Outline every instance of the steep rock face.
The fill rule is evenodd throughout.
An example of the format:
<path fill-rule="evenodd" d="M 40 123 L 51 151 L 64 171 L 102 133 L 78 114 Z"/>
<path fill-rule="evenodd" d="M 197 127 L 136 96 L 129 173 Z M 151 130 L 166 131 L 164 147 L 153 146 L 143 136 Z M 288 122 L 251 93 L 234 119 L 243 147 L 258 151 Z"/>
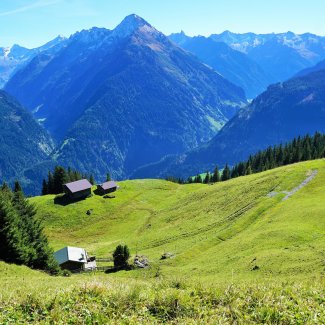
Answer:
<path fill-rule="evenodd" d="M 317 131 L 325 133 L 325 70 L 321 70 L 302 77 L 294 78 L 284 83 L 280 83 L 270 86 L 267 91 L 260 95 L 249 105 L 243 109 L 223 127 L 221 131 L 209 142 L 183 155 L 168 157 L 158 163 L 142 168 L 131 176 L 136 177 L 147 177 L 172 175 L 177 176 L 186 176 L 207 170 L 211 170 L 215 165 L 223 166 L 227 163 L 232 164 L 247 158 L 251 154 L 270 145 L 280 144 L 300 135 L 312 134 Z"/>
<path fill-rule="evenodd" d="M 225 79 L 191 55 L 173 44 L 167 38 L 138 16 L 131 15 L 112 31 L 101 29 L 94 29 L 77 33 L 70 38 L 66 47 L 53 57 L 48 56 L 46 52 L 37 57 L 8 83 L 7 88 L 11 93 L 16 94 L 29 109 L 34 111 L 35 116 L 40 119 L 56 138 L 63 140 L 52 158 L 63 164 L 71 166 L 87 172 L 92 172 L 99 178 L 109 170 L 116 176 L 125 176 L 137 167 L 154 161 L 168 154 L 179 153 L 192 148 L 210 139 L 238 110 L 246 101 L 244 91 Z"/>
<path fill-rule="evenodd" d="M 15 178 L 20 178 L 24 170 L 31 166 L 41 162 L 48 157 L 54 148 L 54 144 L 49 135 L 34 119 L 31 114 L 27 111 L 12 97 L 3 91 L 0 91 L 0 182 L 13 180 Z"/>
<path fill-rule="evenodd" d="M 272 82 L 273 77 L 267 73 L 253 60 L 249 58 L 246 54 L 233 49 L 225 43 L 220 41 L 216 41 L 211 38 L 201 37 L 188 37 L 183 33 L 178 34 L 173 34 L 169 36 L 170 39 L 184 49 L 192 53 L 196 56 L 203 62 L 210 66 L 230 81 L 244 89 L 248 98 L 254 98 L 261 93 L 266 90 L 267 86 Z"/>

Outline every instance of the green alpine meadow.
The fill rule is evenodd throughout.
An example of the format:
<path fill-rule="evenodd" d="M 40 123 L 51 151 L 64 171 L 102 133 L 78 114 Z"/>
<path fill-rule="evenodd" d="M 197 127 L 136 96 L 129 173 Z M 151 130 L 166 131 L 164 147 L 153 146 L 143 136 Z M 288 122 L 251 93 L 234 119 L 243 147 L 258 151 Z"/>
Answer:
<path fill-rule="evenodd" d="M 11 323 L 23 319 L 27 322 L 44 323 L 160 323 L 266 323 L 304 324 L 324 322 L 325 222 L 325 159 L 320 159 L 291 165 L 210 185 L 202 184 L 190 184 L 182 185 L 162 180 L 136 180 L 119 182 L 120 188 L 113 198 L 106 199 L 96 195 L 66 206 L 54 204 L 54 194 L 28 199 L 37 209 L 37 218 L 42 220 L 52 248 L 56 250 L 64 246 L 85 246 L 92 253 L 99 257 L 109 257 L 119 243 L 128 244 L 133 259 L 137 255 L 145 255 L 151 263 L 149 268 L 106 274 L 99 271 L 55 277 L 23 266 L 1 263 L 1 323 Z M 316 175 L 311 181 L 287 198 L 290 193 L 312 175 Z M 92 215 L 86 215 L 91 208 Z"/>

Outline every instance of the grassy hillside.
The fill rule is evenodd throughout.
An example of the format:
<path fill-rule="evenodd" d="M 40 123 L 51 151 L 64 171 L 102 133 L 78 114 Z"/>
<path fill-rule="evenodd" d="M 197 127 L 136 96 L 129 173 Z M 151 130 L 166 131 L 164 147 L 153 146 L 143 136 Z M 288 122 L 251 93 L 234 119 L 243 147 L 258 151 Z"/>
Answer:
<path fill-rule="evenodd" d="M 325 323 L 324 306 L 324 281 L 296 283 L 280 283 L 270 282 L 246 285 L 242 284 L 223 284 L 217 286 L 208 282 L 204 284 L 187 280 L 183 281 L 177 278 L 165 280 L 160 277 L 153 279 L 138 280 L 130 279 L 115 279 L 104 274 L 91 274 L 77 275 L 70 278 L 62 278 L 51 277 L 28 268 L 0 263 L 0 324 L 7 324 L 155 324 L 159 323 L 186 324 L 262 324 L 321 324 Z"/>
<path fill-rule="evenodd" d="M 157 272 L 164 276 L 175 275 L 212 280 L 216 282 L 250 280 L 258 278 L 304 278 L 319 277 L 324 274 L 325 232 L 325 159 L 288 166 L 212 185 L 193 184 L 181 185 L 161 180 L 140 180 L 120 182 L 121 187 L 113 199 L 107 199 L 97 196 L 66 206 L 54 204 L 54 196 L 37 197 L 30 200 L 38 207 L 39 217 L 43 219 L 53 248 L 58 249 L 66 245 L 83 247 L 100 257 L 109 256 L 118 243 L 125 243 L 130 247 L 133 254 L 137 252 L 147 256 L 153 265 L 152 271 L 128 272 L 128 276 L 142 276 L 150 272 Z M 300 184 L 314 170 L 318 171 L 315 178 L 287 200 L 282 201 L 286 194 L 281 192 L 291 190 Z M 161 261 L 160 257 L 165 251 L 175 254 L 174 258 Z M 85 213 L 90 209 L 94 209 L 90 217 Z M 270 192 L 277 193 L 270 196 Z"/>
<path fill-rule="evenodd" d="M 102 257 L 108 256 L 118 243 L 127 243 L 133 252 L 148 256 L 152 265 L 151 269 L 105 274 L 100 272 L 63 277 L 51 277 L 41 272 L 31 270 L 23 266 L 10 265 L 0 262 L 0 324 L 29 323 L 52 324 L 153 324 L 162 323 L 185 324 L 244 324 L 248 323 L 285 324 L 325 324 L 324 304 L 325 300 L 324 264 L 325 242 L 325 159 L 289 166 L 212 185 L 195 184 L 181 185 L 160 180 L 142 180 L 121 182 L 115 198 L 110 199 L 94 196 L 83 201 L 66 206 L 54 204 L 54 196 L 37 197 L 30 200 L 38 207 L 39 217 L 43 219 L 53 248 L 57 249 L 65 245 L 75 245 L 84 247 Z M 316 170 L 316 175 L 309 183 L 286 200 L 282 199 Z M 163 252 L 172 252 L 176 257 L 166 260 L 159 260 Z M 90 217 L 85 213 L 90 209 L 94 209 Z"/>

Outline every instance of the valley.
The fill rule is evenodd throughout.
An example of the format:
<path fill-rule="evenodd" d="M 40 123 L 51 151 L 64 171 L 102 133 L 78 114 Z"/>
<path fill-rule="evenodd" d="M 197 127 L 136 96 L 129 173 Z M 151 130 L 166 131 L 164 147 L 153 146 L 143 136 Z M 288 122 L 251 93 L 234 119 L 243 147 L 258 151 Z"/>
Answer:
<path fill-rule="evenodd" d="M 2 3 L 0 10 L 0 26 L 3 30 L 0 47 L 0 324 L 325 324 L 325 40 L 322 14 L 325 6 L 316 0 L 292 4 L 282 1 L 246 3 L 223 1 L 164 2 L 110 3 L 103 1 L 31 1 L 27 4 L 14 0 Z"/>

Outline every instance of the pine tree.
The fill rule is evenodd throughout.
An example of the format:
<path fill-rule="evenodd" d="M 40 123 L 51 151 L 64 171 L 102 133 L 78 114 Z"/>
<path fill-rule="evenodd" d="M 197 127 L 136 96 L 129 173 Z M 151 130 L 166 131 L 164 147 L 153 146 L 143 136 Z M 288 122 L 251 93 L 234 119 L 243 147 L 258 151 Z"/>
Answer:
<path fill-rule="evenodd" d="M 8 192 L 9 191 L 10 193 L 10 189 L 7 183 L 5 182 L 4 181 L 1 187 L 1 191 L 6 192 Z"/>
<path fill-rule="evenodd" d="M 95 184 L 95 180 L 93 174 L 91 174 L 89 178 L 89 182 L 93 185 Z"/>
<path fill-rule="evenodd" d="M 206 184 L 208 184 L 210 181 L 210 174 L 208 170 L 206 173 L 206 175 L 203 182 Z"/>
<path fill-rule="evenodd" d="M 18 180 L 16 180 L 14 184 L 13 192 L 22 192 L 22 189 L 20 184 Z"/>
<path fill-rule="evenodd" d="M 25 249 L 23 239 L 19 222 L 19 218 L 15 210 L 12 206 L 10 200 L 6 194 L 2 192 L 0 195 L 0 259 L 5 261 L 19 264 L 23 264 L 26 258 Z"/>
<path fill-rule="evenodd" d="M 246 175 L 248 175 L 252 174 L 252 169 L 250 164 L 249 163 L 246 169 Z"/>
<path fill-rule="evenodd" d="M 63 186 L 66 182 L 67 184 L 67 178 L 68 180 L 67 174 L 65 170 L 62 166 L 56 166 L 55 169 L 53 176 L 53 187 L 54 193 L 52 194 L 59 194 L 63 192 Z"/>
<path fill-rule="evenodd" d="M 229 180 L 231 176 L 230 175 L 230 169 L 227 163 L 222 173 L 222 174 L 221 180 L 224 181 Z"/>
<path fill-rule="evenodd" d="M 219 182 L 220 180 L 220 176 L 219 171 L 217 165 L 214 171 L 213 175 L 211 179 L 212 182 Z"/>
<path fill-rule="evenodd" d="M 11 251 L 11 256 L 15 258 L 15 262 L 27 265 L 27 266 L 48 271 L 49 273 L 56 274 L 59 272 L 59 267 L 53 256 L 53 251 L 50 249 L 48 241 L 40 221 L 36 219 L 36 208 L 26 200 L 22 192 L 15 192 L 7 202 L 14 213 L 12 216 L 10 223 L 12 229 L 19 229 L 16 232 L 15 238 L 9 242 L 14 250 Z"/>
<path fill-rule="evenodd" d="M 106 174 L 106 181 L 111 181 L 111 176 L 109 172 Z"/>
<path fill-rule="evenodd" d="M 49 193 L 48 188 L 48 184 L 45 179 L 43 179 L 42 184 L 42 190 L 41 194 L 44 195 L 50 194 Z"/>
<path fill-rule="evenodd" d="M 48 194 L 55 194 L 54 184 L 54 180 L 53 175 L 49 170 L 48 175 Z"/>

